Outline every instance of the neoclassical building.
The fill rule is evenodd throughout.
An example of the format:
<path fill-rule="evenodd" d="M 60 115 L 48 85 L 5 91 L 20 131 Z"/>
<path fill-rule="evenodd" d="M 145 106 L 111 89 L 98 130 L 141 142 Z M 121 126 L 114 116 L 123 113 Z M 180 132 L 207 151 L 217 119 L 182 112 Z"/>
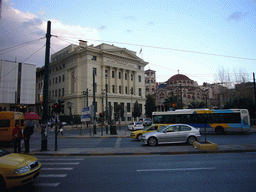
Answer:
<path fill-rule="evenodd" d="M 95 90 L 96 116 L 99 116 L 99 113 L 106 110 L 106 100 L 108 105 L 113 107 L 112 113 L 114 113 L 114 106 L 120 104 L 127 108 L 127 112 L 128 120 L 131 120 L 133 104 L 137 101 L 144 115 L 145 111 L 144 107 L 145 103 L 145 82 L 144 67 L 149 64 L 136 55 L 136 52 L 126 49 L 104 43 L 96 46 L 92 45 L 87 45 L 87 42 L 80 40 L 78 45 L 71 44 L 51 56 L 51 61 L 49 69 L 49 87 L 48 91 L 49 101 L 48 108 L 49 114 L 52 114 L 52 107 L 58 98 L 59 99 L 64 100 L 64 109 L 61 114 L 66 115 L 81 115 L 83 106 L 92 105 L 93 101 L 93 77 L 95 80 Z M 44 68 L 37 69 L 37 93 L 36 102 L 38 105 L 38 112 L 40 115 L 40 93 L 43 86 L 43 74 Z M 107 94 L 107 101 L 106 98 L 106 92 Z"/>
<path fill-rule="evenodd" d="M 197 82 L 182 74 L 176 74 L 168 79 L 165 83 L 160 84 L 157 90 L 156 91 L 156 101 L 157 111 L 165 111 L 164 106 L 164 102 L 167 97 L 172 97 L 170 96 L 175 95 L 179 97 L 182 97 L 183 108 L 187 108 L 188 104 L 192 101 L 203 101 L 207 103 L 207 98 L 209 98 L 209 93 L 212 91 L 208 88 L 210 87 L 203 86 L 199 86 Z"/>

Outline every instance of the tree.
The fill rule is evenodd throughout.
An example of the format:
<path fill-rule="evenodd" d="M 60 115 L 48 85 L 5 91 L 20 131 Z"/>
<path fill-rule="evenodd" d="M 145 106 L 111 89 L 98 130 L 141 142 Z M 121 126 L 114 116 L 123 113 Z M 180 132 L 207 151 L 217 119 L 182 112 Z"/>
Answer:
<path fill-rule="evenodd" d="M 249 113 L 251 117 L 255 118 L 255 107 L 256 107 L 254 102 L 253 99 L 249 98 L 241 97 L 237 97 L 232 100 L 231 100 L 225 104 L 224 108 L 227 109 L 237 108 L 240 109 L 248 109 Z"/>
<path fill-rule="evenodd" d="M 175 107 L 176 109 L 183 108 L 181 105 L 181 102 L 180 98 L 179 98 L 175 95 L 171 96 L 169 96 L 165 98 L 164 105 L 166 111 L 167 111 L 171 108 L 173 108 L 173 104 L 177 105 Z"/>
<path fill-rule="evenodd" d="M 142 113 L 138 103 L 138 101 L 136 101 L 133 108 L 132 115 L 134 118 L 140 117 Z"/>
<path fill-rule="evenodd" d="M 188 108 L 191 109 L 204 108 L 206 106 L 205 103 L 206 102 L 200 101 L 193 101 L 189 103 Z"/>
<path fill-rule="evenodd" d="M 152 112 L 156 111 L 157 108 L 155 102 L 155 98 L 153 96 L 149 95 L 147 96 L 146 97 L 145 112 L 148 117 L 152 118 Z"/>

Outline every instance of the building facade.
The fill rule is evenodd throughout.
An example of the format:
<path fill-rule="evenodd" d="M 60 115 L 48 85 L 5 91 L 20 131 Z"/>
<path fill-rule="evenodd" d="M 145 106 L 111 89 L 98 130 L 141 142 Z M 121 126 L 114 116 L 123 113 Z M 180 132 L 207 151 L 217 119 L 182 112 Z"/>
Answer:
<path fill-rule="evenodd" d="M 178 74 L 169 78 L 166 82 L 159 85 L 157 90 L 156 91 L 156 101 L 157 111 L 165 111 L 164 103 L 166 98 L 175 95 L 182 100 L 183 108 L 187 108 L 189 103 L 192 101 L 203 101 L 207 103 L 207 99 L 212 96 L 211 95 L 212 91 L 210 86 L 199 86 L 197 82 L 191 79 L 185 75 L 179 74 Z M 208 108 L 209 104 L 207 104 Z"/>
<path fill-rule="evenodd" d="M 34 111 L 35 97 L 35 93 L 36 71 L 36 65 L 31 64 L 14 62 L 15 61 L 0 60 L 0 91 L 1 89 L 0 96 L 0 111 L 18 111 L 25 112 Z"/>
<path fill-rule="evenodd" d="M 81 115 L 83 107 L 93 104 L 93 81 L 95 81 L 95 93 L 96 117 L 101 112 L 108 110 L 110 105 L 112 108 L 112 115 L 114 112 L 114 105 L 121 105 L 128 109 L 127 110 L 128 121 L 131 120 L 133 104 L 137 101 L 141 107 L 142 113 L 144 115 L 145 95 L 145 81 L 144 68 L 148 63 L 136 56 L 136 52 L 108 44 L 102 44 L 95 46 L 92 45 L 88 46 L 86 41 L 79 40 L 79 45 L 72 44 L 59 51 L 51 56 L 51 62 L 49 68 L 49 87 L 48 91 L 49 99 L 48 110 L 49 114 L 53 114 L 52 109 L 53 104 L 59 99 L 64 100 L 64 109 L 61 114 L 70 115 Z M 38 105 L 40 102 L 40 95 L 43 84 L 43 68 L 37 70 L 37 94 L 36 101 Z M 108 108 L 105 107 L 107 102 Z M 39 104 L 37 109 L 40 110 Z"/>

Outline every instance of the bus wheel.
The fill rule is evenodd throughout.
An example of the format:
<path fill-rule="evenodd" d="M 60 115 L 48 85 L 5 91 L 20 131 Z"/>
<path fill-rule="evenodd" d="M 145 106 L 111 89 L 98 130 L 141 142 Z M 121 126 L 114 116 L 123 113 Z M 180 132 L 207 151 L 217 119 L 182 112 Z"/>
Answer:
<path fill-rule="evenodd" d="M 220 127 L 216 127 L 215 132 L 218 134 L 224 134 L 224 128 L 219 126 Z"/>

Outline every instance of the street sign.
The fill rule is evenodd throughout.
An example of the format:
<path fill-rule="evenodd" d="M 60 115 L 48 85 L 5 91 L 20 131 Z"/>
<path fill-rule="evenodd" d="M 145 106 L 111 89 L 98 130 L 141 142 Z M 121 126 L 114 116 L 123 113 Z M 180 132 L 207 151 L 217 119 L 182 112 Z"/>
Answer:
<path fill-rule="evenodd" d="M 91 114 L 90 116 L 91 110 L 90 112 L 90 107 L 85 107 L 82 109 L 81 122 L 84 122 L 92 120 L 91 119 Z"/>

